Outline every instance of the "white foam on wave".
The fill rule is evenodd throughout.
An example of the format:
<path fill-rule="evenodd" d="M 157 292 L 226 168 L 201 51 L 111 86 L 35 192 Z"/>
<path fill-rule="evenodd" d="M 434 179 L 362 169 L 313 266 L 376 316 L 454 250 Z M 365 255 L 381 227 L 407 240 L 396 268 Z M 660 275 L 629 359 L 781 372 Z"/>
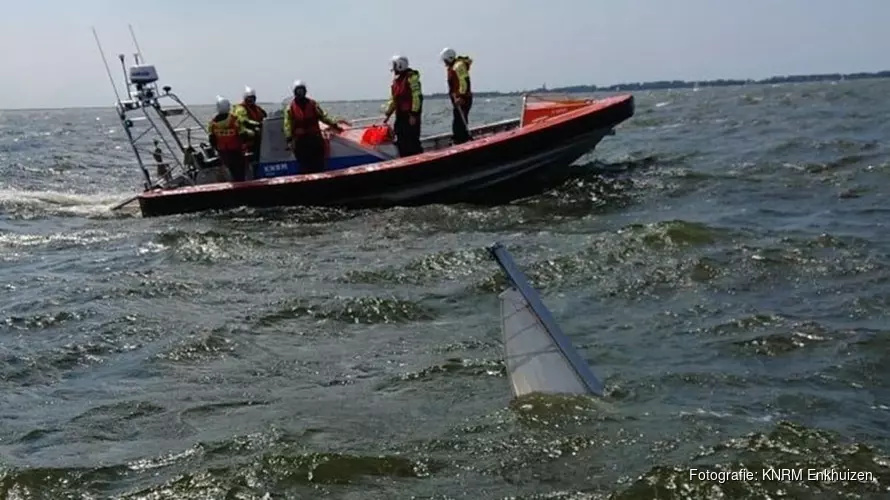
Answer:
<path fill-rule="evenodd" d="M 138 212 L 138 206 L 136 202 L 112 212 L 111 208 L 134 195 L 121 193 L 104 193 L 88 194 L 41 190 L 25 190 L 14 188 L 0 188 L 0 213 L 32 216 L 41 214 L 52 215 L 69 215 L 95 217 L 116 217 L 132 215 Z"/>

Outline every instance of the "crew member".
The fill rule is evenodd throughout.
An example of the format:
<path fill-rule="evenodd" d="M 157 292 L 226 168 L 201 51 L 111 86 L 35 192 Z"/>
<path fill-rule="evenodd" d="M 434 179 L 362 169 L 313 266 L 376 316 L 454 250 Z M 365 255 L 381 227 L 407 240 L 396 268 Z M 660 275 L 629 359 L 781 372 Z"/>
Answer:
<path fill-rule="evenodd" d="M 452 48 L 446 48 L 441 51 L 440 56 L 446 67 L 448 88 L 451 101 L 453 105 L 452 139 L 454 144 L 463 144 L 471 139 L 468 129 L 468 115 L 472 105 L 473 98 L 469 71 L 473 60 L 466 56 L 458 56 Z"/>
<path fill-rule="evenodd" d="M 395 113 L 394 131 L 397 139 L 396 143 L 400 157 L 423 153 L 423 149 L 420 141 L 423 98 L 419 72 L 411 68 L 406 57 L 396 55 L 391 58 L 392 70 L 394 76 L 391 87 L 390 97 L 385 106 L 385 115 L 384 124 L 388 121 L 391 115 Z"/>
<path fill-rule="evenodd" d="M 256 104 L 256 95 L 255 90 L 246 85 L 243 97 L 243 101 L 239 104 L 235 105 L 232 112 L 245 122 L 249 127 L 253 128 L 256 133 L 253 138 L 247 141 L 245 145 L 247 151 L 253 154 L 253 161 L 258 161 L 259 156 L 261 136 L 260 129 L 262 123 L 267 116 L 267 112 L 260 106 Z"/>
<path fill-rule="evenodd" d="M 230 111 L 231 106 L 229 100 L 218 96 L 216 105 L 217 115 L 212 118 L 208 125 L 208 133 L 211 146 L 217 151 L 221 162 L 228 169 L 231 179 L 236 182 L 244 181 L 246 174 L 246 163 L 244 155 L 244 144 L 254 135 L 254 131 L 247 127 L 244 121 Z"/>
<path fill-rule="evenodd" d="M 342 132 L 340 125 L 326 114 L 316 101 L 306 96 L 306 86 L 302 81 L 296 80 L 292 87 L 294 98 L 286 109 L 284 115 L 284 131 L 287 142 L 288 148 L 292 150 L 302 173 L 315 173 L 325 171 L 325 142 L 319 124 L 319 120 L 338 132 Z"/>

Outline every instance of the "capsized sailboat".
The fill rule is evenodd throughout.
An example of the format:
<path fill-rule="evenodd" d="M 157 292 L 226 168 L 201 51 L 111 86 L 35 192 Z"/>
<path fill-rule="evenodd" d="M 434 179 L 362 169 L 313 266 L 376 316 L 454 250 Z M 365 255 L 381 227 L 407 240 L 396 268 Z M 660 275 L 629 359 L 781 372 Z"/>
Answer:
<path fill-rule="evenodd" d="M 604 396 L 604 385 L 596 376 L 563 332 L 504 246 L 500 242 L 488 248 L 490 254 L 497 262 L 508 278 L 509 286 L 499 296 L 501 303 L 501 326 L 507 372 L 514 398 L 536 393 L 543 394 L 588 395 Z"/>

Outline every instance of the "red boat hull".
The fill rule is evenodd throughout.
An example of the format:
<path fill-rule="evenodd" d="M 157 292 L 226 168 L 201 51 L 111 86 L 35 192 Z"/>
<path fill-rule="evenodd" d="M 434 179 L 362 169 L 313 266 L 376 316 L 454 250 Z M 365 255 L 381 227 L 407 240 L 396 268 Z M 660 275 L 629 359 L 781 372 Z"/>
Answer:
<path fill-rule="evenodd" d="M 226 182 L 144 192 L 138 199 L 143 216 L 157 216 L 245 206 L 260 207 L 283 206 L 334 206 L 353 208 L 403 206 L 439 203 L 499 203 L 545 191 L 567 178 L 571 163 L 590 151 L 620 123 L 634 115 L 633 96 L 625 95 L 581 104 L 574 100 L 558 112 L 542 111 L 525 111 L 521 128 L 423 154 L 328 172 L 255 180 L 238 183 Z"/>

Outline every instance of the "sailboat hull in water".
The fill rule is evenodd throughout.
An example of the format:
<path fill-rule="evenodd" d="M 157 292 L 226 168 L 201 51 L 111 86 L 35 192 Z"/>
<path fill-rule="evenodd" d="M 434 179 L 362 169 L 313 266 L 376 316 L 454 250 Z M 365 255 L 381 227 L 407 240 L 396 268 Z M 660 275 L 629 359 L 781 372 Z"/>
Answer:
<path fill-rule="evenodd" d="M 551 314 L 505 248 L 499 243 L 488 249 L 507 276 L 511 286 L 500 294 L 501 306 L 501 324 L 507 372 L 514 397 L 520 397 L 531 393 L 580 395 L 587 394 L 602 396 L 604 390 L 602 382 L 598 379 L 556 323 Z"/>

